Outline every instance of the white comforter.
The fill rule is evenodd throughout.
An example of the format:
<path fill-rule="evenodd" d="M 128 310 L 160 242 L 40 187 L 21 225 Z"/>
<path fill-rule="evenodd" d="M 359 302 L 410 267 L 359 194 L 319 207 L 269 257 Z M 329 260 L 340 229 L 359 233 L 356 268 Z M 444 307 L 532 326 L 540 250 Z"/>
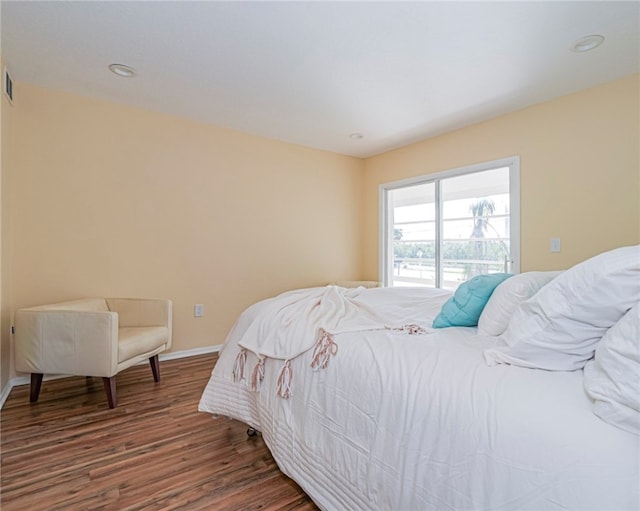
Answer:
<path fill-rule="evenodd" d="M 592 405 L 583 389 L 582 372 L 552 372 L 500 365 L 488 368 L 483 359 L 483 350 L 501 342 L 494 338 L 478 336 L 475 328 L 429 329 L 432 321 L 448 293 L 431 289 L 376 288 L 361 291 L 355 299 L 389 325 L 419 324 L 428 331 L 420 336 L 386 328 L 337 333 L 333 336 L 339 350 L 324 370 L 310 369 L 311 349 L 290 361 L 292 370 L 291 397 L 286 400 L 276 394 L 276 382 L 283 360 L 266 358 L 260 392 L 250 390 L 248 375 L 236 383 L 233 374 L 244 327 L 232 329 L 199 404 L 200 411 L 236 418 L 260 430 L 281 470 L 298 482 L 320 507 L 327 510 L 526 509 L 618 510 L 640 508 L 640 438 L 607 424 L 592 413 Z M 252 306 L 238 321 L 248 325 L 273 303 L 266 301 Z M 248 352 L 246 366 L 253 367 L 259 359 Z"/>

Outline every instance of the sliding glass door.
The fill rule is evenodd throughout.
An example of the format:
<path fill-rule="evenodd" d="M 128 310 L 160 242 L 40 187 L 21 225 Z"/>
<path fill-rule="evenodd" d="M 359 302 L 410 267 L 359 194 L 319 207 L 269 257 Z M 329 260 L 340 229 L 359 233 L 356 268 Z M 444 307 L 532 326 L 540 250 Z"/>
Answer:
<path fill-rule="evenodd" d="M 390 286 L 427 286 L 454 289 L 462 282 L 476 275 L 503 271 L 517 272 L 519 268 L 519 225 L 518 183 L 519 163 L 517 157 L 505 160 L 445 172 L 381 186 L 381 222 L 383 229 L 381 240 L 381 270 L 383 282 Z"/>

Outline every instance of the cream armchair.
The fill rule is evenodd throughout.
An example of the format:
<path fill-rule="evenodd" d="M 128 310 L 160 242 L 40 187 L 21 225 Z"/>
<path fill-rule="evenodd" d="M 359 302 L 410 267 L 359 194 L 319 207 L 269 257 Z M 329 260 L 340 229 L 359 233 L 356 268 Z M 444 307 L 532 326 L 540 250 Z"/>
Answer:
<path fill-rule="evenodd" d="M 155 381 L 160 382 L 158 354 L 170 348 L 172 341 L 172 302 L 168 300 L 113 298 L 87 298 L 79 300 L 17 310 L 15 317 L 15 365 L 17 371 L 31 373 L 30 402 L 36 402 L 39 396 L 43 375 L 74 375 L 102 377 L 110 408 L 115 408 L 117 402 L 115 377 L 117 373 L 145 359 L 149 360 Z"/>

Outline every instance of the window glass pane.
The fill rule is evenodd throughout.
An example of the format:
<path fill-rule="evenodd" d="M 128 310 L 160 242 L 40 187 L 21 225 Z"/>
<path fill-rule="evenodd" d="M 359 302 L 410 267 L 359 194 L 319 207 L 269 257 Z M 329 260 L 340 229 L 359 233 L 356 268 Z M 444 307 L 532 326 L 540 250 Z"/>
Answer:
<path fill-rule="evenodd" d="M 461 283 L 476 275 L 504 271 L 505 261 L 509 259 L 509 168 L 505 167 L 441 180 L 442 216 L 442 270 L 443 278 L 442 287 L 454 289 Z"/>
<path fill-rule="evenodd" d="M 454 289 L 462 282 L 481 274 L 507 271 L 518 268 L 518 236 L 516 223 L 514 246 L 512 254 L 511 218 L 518 218 L 517 190 L 514 197 L 510 197 L 510 191 L 518 182 L 518 164 L 516 160 L 504 167 L 502 162 L 493 168 L 486 166 L 481 170 L 476 166 L 463 173 L 458 170 L 424 177 L 428 181 L 385 190 L 385 232 L 383 236 L 383 276 L 386 286 L 433 286 Z M 509 210 L 514 199 L 515 211 Z"/>
<path fill-rule="evenodd" d="M 392 267 L 389 272 L 389 286 L 436 286 L 436 269 L 435 260 L 436 241 L 435 206 L 435 183 L 426 183 L 393 190 L 388 193 L 391 219 L 389 223 L 392 229 L 389 237 L 392 241 Z"/>

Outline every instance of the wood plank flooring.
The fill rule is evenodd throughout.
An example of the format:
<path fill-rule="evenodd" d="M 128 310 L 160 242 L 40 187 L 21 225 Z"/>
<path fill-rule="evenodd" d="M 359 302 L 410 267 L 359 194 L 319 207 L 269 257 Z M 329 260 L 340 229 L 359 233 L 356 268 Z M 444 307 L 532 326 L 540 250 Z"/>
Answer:
<path fill-rule="evenodd" d="M 38 403 L 29 404 L 29 385 L 14 388 L 0 413 L 0 506 L 2 511 L 121 510 L 286 510 L 309 511 L 318 509 L 304 492 L 279 470 L 260 436 L 247 437 L 245 424 L 225 418 L 212 419 L 209 415 L 196 411 L 199 398 L 217 358 L 215 354 L 161 362 L 161 382 L 155 384 L 148 364 L 130 368 L 117 375 L 118 407 L 109 410 L 101 378 L 72 377 L 44 382 Z"/>

